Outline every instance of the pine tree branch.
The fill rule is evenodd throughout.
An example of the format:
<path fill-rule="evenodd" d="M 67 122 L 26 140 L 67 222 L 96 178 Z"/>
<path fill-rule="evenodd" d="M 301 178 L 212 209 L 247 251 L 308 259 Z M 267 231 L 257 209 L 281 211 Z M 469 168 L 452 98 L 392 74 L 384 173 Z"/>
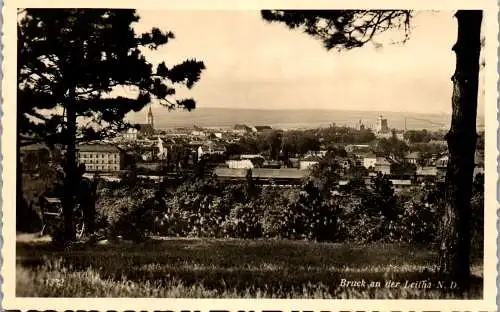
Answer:
<path fill-rule="evenodd" d="M 29 111 L 31 112 L 25 112 L 25 114 L 29 115 L 35 118 L 39 119 L 43 121 L 48 122 L 52 119 L 39 113 L 34 111 Z"/>

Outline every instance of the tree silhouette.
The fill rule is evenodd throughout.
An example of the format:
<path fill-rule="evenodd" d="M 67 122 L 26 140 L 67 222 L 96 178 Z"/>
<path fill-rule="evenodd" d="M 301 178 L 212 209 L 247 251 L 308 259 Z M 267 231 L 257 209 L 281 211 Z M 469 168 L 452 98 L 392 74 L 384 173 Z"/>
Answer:
<path fill-rule="evenodd" d="M 396 200 L 394 193 L 393 183 L 390 181 L 388 177 L 381 173 L 377 173 L 377 175 L 371 179 L 372 181 L 372 186 L 370 191 L 366 192 L 362 198 L 362 204 L 366 212 L 374 216 L 381 215 L 385 217 L 386 220 L 395 220 L 397 215 Z"/>
<path fill-rule="evenodd" d="M 199 80 L 204 64 L 191 58 L 180 64 L 168 67 L 164 61 L 154 68 L 141 53 L 145 49 L 154 50 L 174 39 L 173 33 L 154 28 L 150 32 L 139 35 L 135 33 L 131 25 L 140 19 L 135 10 L 127 9 L 26 9 L 18 12 L 18 95 L 17 104 L 18 142 L 27 143 L 44 140 L 50 144 L 61 143 L 66 147 L 64 168 L 66 190 L 64 200 L 65 240 L 74 240 L 72 213 L 75 201 L 76 169 L 75 146 L 78 140 L 97 139 L 114 134 L 131 126 L 122 119 L 129 111 L 139 111 L 154 98 L 168 109 L 183 108 L 190 110 L 195 108 L 194 99 L 181 99 L 173 102 L 170 97 L 175 94 L 174 84 L 182 84 L 190 88 Z M 112 94 L 118 88 L 129 91 L 130 97 Z M 77 121 L 92 121 L 91 126 L 78 126 Z M 42 110 L 52 112 L 44 114 Z"/>
<path fill-rule="evenodd" d="M 477 135 L 476 130 L 477 103 L 480 60 L 482 10 L 458 10 L 455 15 L 458 25 L 457 41 L 453 47 L 456 57 L 456 68 L 453 76 L 452 115 L 451 127 L 446 136 L 449 152 L 449 157 L 446 181 L 446 201 L 441 229 L 440 266 L 442 271 L 460 284 L 462 290 L 469 286 L 470 270 L 470 225 L 472 182 Z M 336 48 L 340 50 L 360 47 L 371 41 L 378 35 L 390 29 L 400 28 L 404 30 L 404 43 L 409 37 L 409 28 L 413 12 L 406 10 L 310 10 L 305 11 L 291 10 L 265 10 L 260 13 L 266 21 L 285 23 L 290 29 L 301 29 L 307 34 L 322 41 L 326 49 Z"/>

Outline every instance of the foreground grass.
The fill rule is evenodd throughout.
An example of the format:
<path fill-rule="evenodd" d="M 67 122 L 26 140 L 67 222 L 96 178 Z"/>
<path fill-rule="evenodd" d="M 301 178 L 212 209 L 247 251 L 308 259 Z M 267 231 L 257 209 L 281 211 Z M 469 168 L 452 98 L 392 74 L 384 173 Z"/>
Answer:
<path fill-rule="evenodd" d="M 17 242 L 16 296 L 73 297 L 184 297 L 207 298 L 383 298 L 430 299 L 456 298 L 451 290 L 437 288 L 438 277 L 434 274 L 436 254 L 427 248 L 405 245 L 353 245 L 294 241 L 169 239 L 152 241 L 140 244 L 130 244 L 124 243 L 89 247 L 81 246 L 68 251 L 57 250 L 47 243 Z M 471 291 L 463 296 L 467 298 L 482 298 L 482 265 L 477 261 L 472 270 L 476 277 Z M 430 281 L 434 285 L 429 289 L 418 289 L 401 287 L 383 288 L 386 280 L 406 282 Z M 354 280 L 364 280 L 367 285 L 372 281 L 381 281 L 381 287 L 341 287 L 341 279 Z"/>

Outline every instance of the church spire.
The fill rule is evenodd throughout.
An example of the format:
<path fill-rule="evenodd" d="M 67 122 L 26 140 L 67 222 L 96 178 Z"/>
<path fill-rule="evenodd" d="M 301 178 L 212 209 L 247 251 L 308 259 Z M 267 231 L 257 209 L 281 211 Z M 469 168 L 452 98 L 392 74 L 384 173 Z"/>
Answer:
<path fill-rule="evenodd" d="M 147 124 L 151 125 L 152 128 L 154 128 L 154 124 L 153 115 L 151 107 L 151 106 L 150 104 L 148 113 L 147 118 Z"/>

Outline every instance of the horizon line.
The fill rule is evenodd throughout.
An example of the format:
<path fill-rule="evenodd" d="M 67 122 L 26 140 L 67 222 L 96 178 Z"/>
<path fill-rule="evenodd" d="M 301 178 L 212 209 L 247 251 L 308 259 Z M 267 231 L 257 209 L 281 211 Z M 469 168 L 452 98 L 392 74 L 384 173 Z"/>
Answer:
<path fill-rule="evenodd" d="M 199 109 L 210 109 L 233 110 L 237 110 L 272 111 L 330 111 L 328 112 L 334 111 L 357 112 L 366 112 L 389 113 L 413 114 L 451 116 L 453 113 L 439 112 L 430 112 L 408 111 L 382 110 L 375 109 L 371 110 L 367 109 L 356 109 L 334 108 L 330 109 L 326 108 L 262 108 L 240 107 L 230 107 L 208 106 L 201 107 L 195 107 L 195 110 L 189 111 L 182 109 L 176 109 L 165 113 L 186 112 L 194 112 Z M 477 117 L 484 117 L 484 115 L 478 111 Z"/>

